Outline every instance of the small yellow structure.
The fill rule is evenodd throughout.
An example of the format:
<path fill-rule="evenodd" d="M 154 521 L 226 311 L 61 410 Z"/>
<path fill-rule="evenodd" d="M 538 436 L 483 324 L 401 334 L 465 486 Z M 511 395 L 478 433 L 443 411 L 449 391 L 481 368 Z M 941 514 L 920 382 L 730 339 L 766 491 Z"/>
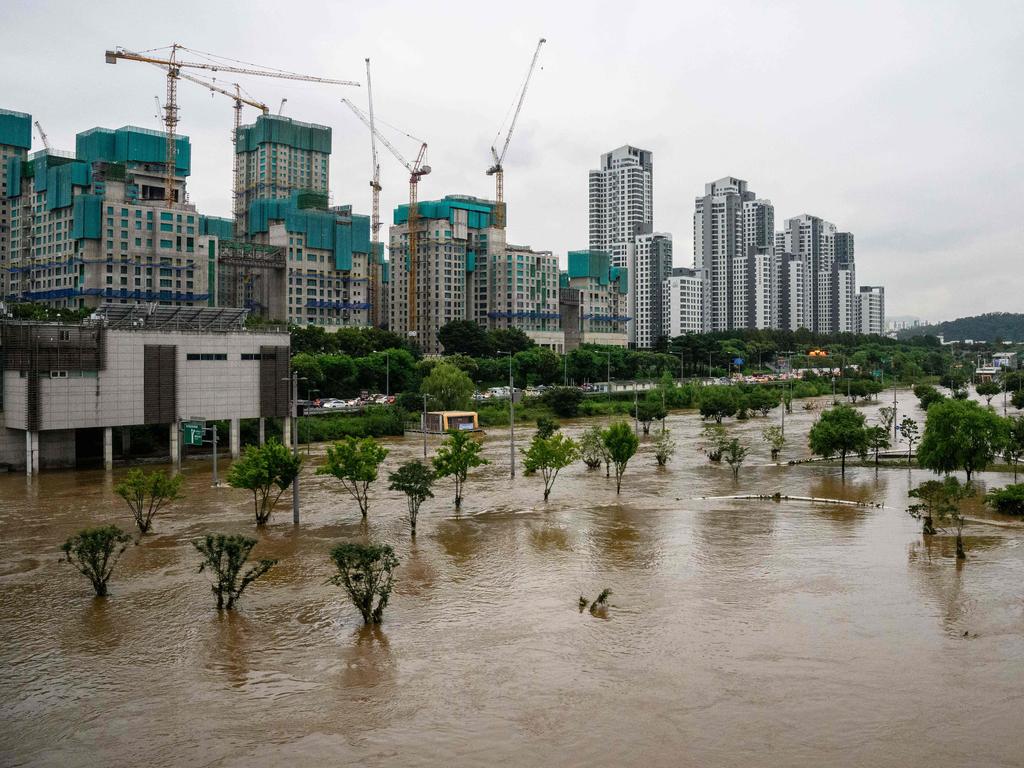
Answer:
<path fill-rule="evenodd" d="M 425 413 L 425 431 L 429 433 L 442 434 L 452 430 L 479 432 L 477 412 L 465 411 L 436 411 Z"/>

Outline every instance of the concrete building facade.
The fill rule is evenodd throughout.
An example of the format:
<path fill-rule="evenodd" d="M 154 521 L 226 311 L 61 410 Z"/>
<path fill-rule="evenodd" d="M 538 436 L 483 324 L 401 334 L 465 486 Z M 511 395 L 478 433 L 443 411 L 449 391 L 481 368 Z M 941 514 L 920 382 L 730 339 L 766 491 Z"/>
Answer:
<path fill-rule="evenodd" d="M 629 344 L 640 349 L 652 349 L 665 331 L 663 290 L 665 278 L 672 272 L 672 235 L 667 233 L 653 232 L 650 225 L 641 225 L 630 246 L 626 265 L 630 279 L 628 314 L 632 319 L 629 324 Z"/>
<path fill-rule="evenodd" d="M 24 162 L 31 147 L 32 135 L 32 119 L 29 114 L 0 109 L 0 301 L 9 294 L 11 221 L 10 214 L 12 201 L 8 196 L 8 183 L 20 190 L 20 177 L 11 177 L 7 170 L 9 161 Z"/>
<path fill-rule="evenodd" d="M 629 291 L 628 269 L 612 266 L 610 254 L 603 251 L 588 250 L 568 252 L 568 271 L 561 274 L 560 309 L 561 323 L 565 338 L 565 351 L 570 351 L 581 344 L 592 344 L 628 347 L 628 323 L 632 318 L 628 315 Z"/>
<path fill-rule="evenodd" d="M 134 425 L 159 424 L 168 426 L 168 450 L 175 461 L 181 454 L 180 427 L 182 420 L 229 420 L 231 433 L 223 437 L 234 457 L 239 453 L 240 418 L 288 418 L 289 336 L 285 333 L 245 331 L 242 326 L 245 310 L 208 308 L 181 308 L 138 305 L 104 305 L 90 321 L 78 324 L 4 322 L 0 327 L 2 398 L 0 402 L 0 461 L 33 473 L 43 468 L 74 466 L 89 455 L 84 446 L 100 447 L 103 464 L 110 468 L 113 456 L 113 430 Z"/>
<path fill-rule="evenodd" d="M 725 177 L 705 185 L 705 194 L 695 199 L 694 228 L 694 268 L 705 274 L 708 282 L 705 293 L 707 328 L 709 332 L 721 331 L 744 326 L 747 308 L 742 297 L 747 291 L 746 266 L 745 202 L 756 200 L 756 195 L 748 189 L 746 181 L 733 177 Z"/>
<path fill-rule="evenodd" d="M 886 330 L 885 305 L 885 292 L 883 286 L 861 286 L 856 297 L 857 328 L 856 332 L 863 334 L 883 335 Z"/>
<path fill-rule="evenodd" d="M 559 320 L 559 284 L 560 274 L 557 256 L 550 251 L 535 251 L 527 246 L 507 245 L 502 253 L 491 254 L 486 272 L 487 286 L 481 278 L 475 281 L 476 292 L 475 301 L 479 304 L 487 302 L 487 329 L 519 328 L 538 345 L 559 353 L 564 352 L 564 337 Z"/>
<path fill-rule="evenodd" d="M 704 294 L 706 281 L 703 274 L 693 269 L 678 267 L 671 270 L 670 274 L 664 279 L 662 292 L 663 304 L 662 315 L 664 322 L 664 334 L 671 338 L 682 335 L 702 333 L 706 325 L 705 313 L 707 306 L 704 299 Z"/>
<path fill-rule="evenodd" d="M 194 206 L 177 201 L 185 199 L 185 180 L 189 172 L 190 152 L 188 137 L 178 137 L 176 173 L 171 205 L 166 202 L 164 167 L 165 146 L 163 133 L 128 126 L 117 130 L 95 128 L 77 135 L 75 154 L 44 150 L 25 158 L 11 157 L 6 164 L 7 196 L 10 212 L 10 237 L 6 255 L 6 296 L 7 300 L 41 302 L 53 307 L 95 307 L 105 302 L 123 303 L 154 302 L 171 306 L 206 306 L 214 303 L 217 251 L 217 239 L 200 233 L 200 216 Z"/>
<path fill-rule="evenodd" d="M 600 168 L 589 172 L 589 249 L 610 253 L 613 267 L 628 268 L 628 253 L 638 226 L 653 224 L 653 152 L 625 145 L 600 156 Z"/>

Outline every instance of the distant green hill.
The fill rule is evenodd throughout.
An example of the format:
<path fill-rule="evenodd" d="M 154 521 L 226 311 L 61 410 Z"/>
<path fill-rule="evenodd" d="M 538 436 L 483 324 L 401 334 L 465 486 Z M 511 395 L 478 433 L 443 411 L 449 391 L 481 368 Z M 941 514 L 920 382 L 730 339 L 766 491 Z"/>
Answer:
<path fill-rule="evenodd" d="M 996 340 L 1024 342 L 1024 313 L 988 313 L 970 317 L 961 318 L 932 325 L 926 325 L 900 331 L 898 335 L 901 339 L 924 335 L 943 335 L 946 341 L 970 339 L 991 342 Z"/>

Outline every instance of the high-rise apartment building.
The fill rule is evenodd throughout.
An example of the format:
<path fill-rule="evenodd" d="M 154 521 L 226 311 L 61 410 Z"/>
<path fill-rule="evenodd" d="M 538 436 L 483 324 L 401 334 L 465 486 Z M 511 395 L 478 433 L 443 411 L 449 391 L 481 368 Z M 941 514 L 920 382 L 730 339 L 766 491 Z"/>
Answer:
<path fill-rule="evenodd" d="M 11 201 L 8 197 L 8 185 L 20 191 L 20 178 L 9 178 L 7 171 L 9 160 L 24 161 L 31 147 L 32 133 L 32 119 L 29 114 L 0 109 L 0 300 L 9 294 L 8 282 L 10 263 L 10 211 Z"/>
<path fill-rule="evenodd" d="M 565 338 L 565 350 L 570 351 L 582 344 L 593 344 L 624 347 L 628 346 L 628 308 L 629 282 L 627 269 L 612 266 L 610 254 L 601 250 L 569 251 L 568 258 L 568 271 L 561 274 L 560 308 L 561 324 Z"/>
<path fill-rule="evenodd" d="M 628 250 L 627 266 L 630 277 L 628 313 L 632 319 L 629 323 L 629 341 L 632 346 L 641 349 L 651 349 L 665 332 L 663 292 L 664 282 L 672 269 L 672 235 L 651 231 L 650 225 L 641 225 Z"/>
<path fill-rule="evenodd" d="M 694 240 L 695 268 L 706 275 L 708 282 L 705 294 L 707 331 L 721 331 L 746 326 L 749 311 L 745 297 L 750 289 L 747 273 L 748 240 L 745 227 L 745 203 L 757 201 L 756 195 L 748 189 L 746 181 L 732 177 L 725 177 L 705 185 L 705 194 L 695 200 L 694 227 Z M 758 213 L 752 208 L 749 215 L 756 222 Z M 756 235 L 752 234 L 750 240 L 757 241 Z"/>
<path fill-rule="evenodd" d="M 628 251 L 638 226 L 653 224 L 653 152 L 626 145 L 601 155 L 599 169 L 589 171 L 589 249 L 610 253 L 613 267 L 628 268 Z"/>
<path fill-rule="evenodd" d="M 442 354 L 437 331 L 453 320 L 471 320 L 488 329 L 519 328 L 539 345 L 559 352 L 564 350 L 564 337 L 559 321 L 559 277 L 557 256 L 549 251 L 535 251 L 527 246 L 506 245 L 506 229 L 494 226 L 494 202 L 469 196 L 450 195 L 440 200 L 418 203 L 415 317 L 414 327 L 409 328 L 409 306 L 408 205 L 397 206 L 390 232 L 391 255 L 388 278 L 390 329 L 413 337 L 426 354 Z"/>
<path fill-rule="evenodd" d="M 240 176 L 240 187 L 235 205 L 238 239 L 244 239 L 250 232 L 249 213 L 251 205 L 257 200 L 288 199 L 296 192 L 311 192 L 329 196 L 329 164 L 332 145 L 332 130 L 326 126 L 297 121 L 287 117 L 262 113 L 253 124 L 240 127 L 236 145 Z"/>
<path fill-rule="evenodd" d="M 663 304 L 664 334 L 671 338 L 681 335 L 700 333 L 704 331 L 706 304 L 704 300 L 705 280 L 703 274 L 696 270 L 678 267 L 673 269 L 663 282 Z"/>
<path fill-rule="evenodd" d="M 804 214 L 785 220 L 785 230 L 776 234 L 776 252 L 793 254 L 799 259 L 805 271 L 804 281 L 807 292 L 805 299 L 808 304 L 803 313 L 811 324 L 806 328 L 821 333 L 835 333 L 834 319 L 831 313 L 832 307 L 833 268 L 835 263 L 835 247 L 836 225 L 815 216 Z"/>
<path fill-rule="evenodd" d="M 835 255 L 832 271 L 829 312 L 831 325 L 834 333 L 859 333 L 856 274 L 854 251 L 854 237 L 852 233 L 837 232 L 835 238 Z"/>
<path fill-rule="evenodd" d="M 856 296 L 857 328 L 856 332 L 863 334 L 869 334 L 882 335 L 886 329 L 885 310 L 885 297 L 884 286 L 861 286 Z"/>
<path fill-rule="evenodd" d="M 7 196 L 10 207 L 10 238 L 7 253 L 6 297 L 11 300 L 43 302 L 53 307 L 93 307 L 105 302 L 123 303 L 154 302 L 176 306 L 211 305 L 216 279 L 217 237 L 201 234 L 199 213 L 185 201 L 185 183 L 190 167 L 190 147 L 188 137 L 177 137 L 174 189 L 165 190 L 164 164 L 166 147 L 164 133 L 133 127 L 114 130 L 95 128 L 77 135 L 75 154 L 41 150 L 26 158 L 11 156 L 6 163 Z"/>
<path fill-rule="evenodd" d="M 743 228 L 744 248 L 734 267 L 732 290 L 734 295 L 733 316 L 734 327 L 765 329 L 775 327 L 778 321 L 778 271 L 774 251 L 774 207 L 769 199 L 753 199 L 743 201 Z"/>

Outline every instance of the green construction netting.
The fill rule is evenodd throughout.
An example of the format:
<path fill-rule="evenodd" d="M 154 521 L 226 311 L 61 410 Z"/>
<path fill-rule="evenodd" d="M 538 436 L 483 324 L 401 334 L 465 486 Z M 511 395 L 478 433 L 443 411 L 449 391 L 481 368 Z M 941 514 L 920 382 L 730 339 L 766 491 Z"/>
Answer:
<path fill-rule="evenodd" d="M 609 280 L 610 262 L 610 256 L 607 252 L 586 250 L 584 251 L 569 251 L 568 256 L 568 274 L 570 278 L 585 277 L 598 278 L 601 285 L 607 285 Z"/>
<path fill-rule="evenodd" d="M 27 150 L 31 148 L 32 134 L 32 119 L 30 114 L 0 109 L 0 144 L 18 147 Z"/>
<path fill-rule="evenodd" d="M 8 159 L 6 167 L 7 181 L 7 198 L 19 197 L 21 194 L 21 184 L 23 160 L 19 157 L 12 157 Z"/>
<path fill-rule="evenodd" d="M 91 165 L 84 163 L 75 162 L 47 168 L 47 184 L 46 207 L 48 211 L 68 207 L 72 205 L 74 186 L 85 187 L 91 183 Z"/>
<path fill-rule="evenodd" d="M 314 151 L 330 154 L 332 133 L 329 127 L 295 121 L 289 118 L 275 115 L 259 115 L 253 125 L 242 126 L 239 130 L 236 152 L 250 152 L 256 150 L 260 144 L 271 143 L 283 144 L 296 149 Z"/>
<path fill-rule="evenodd" d="M 72 239 L 92 239 L 97 240 L 101 239 L 101 223 L 103 196 L 95 194 L 80 194 L 75 197 L 73 202 L 71 235 Z"/>
<path fill-rule="evenodd" d="M 223 240 L 230 239 L 233 237 L 234 222 L 230 219 L 220 217 L 204 216 L 200 216 L 199 221 L 199 235 L 213 235 Z"/>
<path fill-rule="evenodd" d="M 493 203 L 475 198 L 469 199 L 459 196 L 447 196 L 443 199 L 435 201 L 426 201 L 418 203 L 417 209 L 419 218 L 438 220 L 442 219 L 454 222 L 453 210 L 458 209 L 468 211 L 467 223 L 470 228 L 479 229 L 489 227 L 491 214 L 494 207 Z M 408 204 L 396 206 L 393 216 L 393 223 L 397 225 L 408 222 Z"/>
<path fill-rule="evenodd" d="M 94 128 L 76 135 L 76 155 L 79 160 L 87 162 L 102 161 L 131 164 L 136 163 L 164 163 L 166 159 L 166 136 L 163 132 L 132 126 L 126 126 L 115 130 L 100 128 Z M 175 140 L 176 154 L 175 159 L 176 173 L 185 176 L 190 175 L 191 157 L 190 142 L 188 136 L 176 136 Z"/>

